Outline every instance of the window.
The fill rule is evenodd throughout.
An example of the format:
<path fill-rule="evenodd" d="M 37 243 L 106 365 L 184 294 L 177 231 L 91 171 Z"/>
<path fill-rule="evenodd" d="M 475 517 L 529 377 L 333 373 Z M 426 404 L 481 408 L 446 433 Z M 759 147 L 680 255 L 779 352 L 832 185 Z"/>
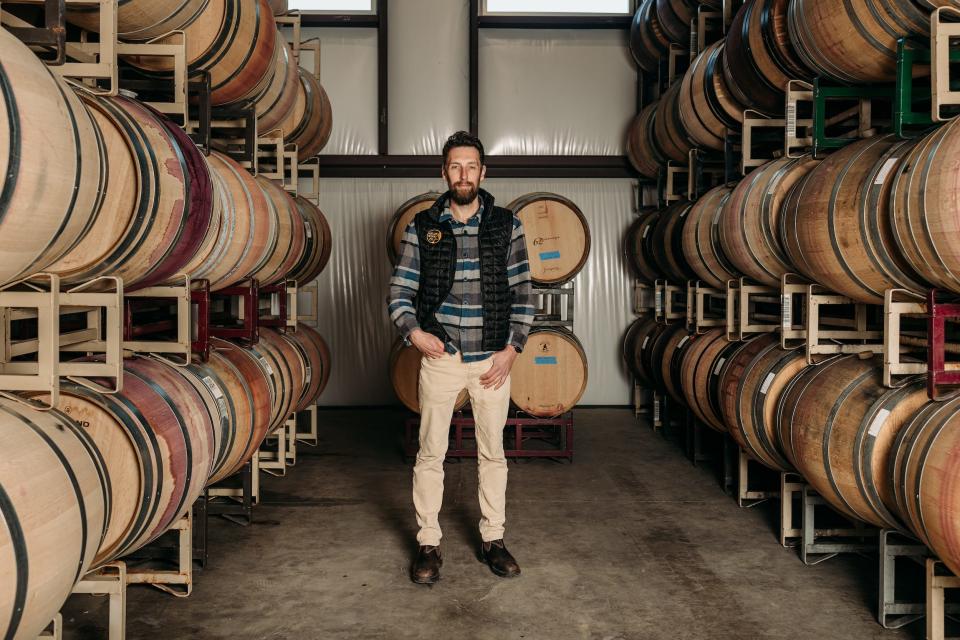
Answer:
<path fill-rule="evenodd" d="M 485 0 L 484 7 L 485 14 L 590 14 L 632 15 L 632 0 Z"/>
<path fill-rule="evenodd" d="M 374 0 L 288 0 L 288 6 L 290 10 L 295 10 L 313 12 L 336 13 L 342 14 L 347 13 L 375 13 Z"/>

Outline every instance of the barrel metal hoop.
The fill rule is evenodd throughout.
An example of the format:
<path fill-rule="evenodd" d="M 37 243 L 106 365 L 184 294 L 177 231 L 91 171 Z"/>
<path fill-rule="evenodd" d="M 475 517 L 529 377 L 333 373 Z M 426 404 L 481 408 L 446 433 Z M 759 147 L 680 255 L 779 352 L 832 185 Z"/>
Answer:
<path fill-rule="evenodd" d="M 923 537 L 929 540 L 922 508 L 922 487 L 927 461 L 934 446 L 949 424 L 954 411 L 956 410 L 955 403 L 939 403 L 932 413 L 935 417 L 949 409 L 950 415 L 940 417 L 940 422 L 936 426 L 932 435 L 920 454 L 916 484 L 916 490 L 914 495 L 917 517 L 917 524 L 923 533 Z M 927 421 L 921 428 L 921 432 L 929 424 Z"/>
<path fill-rule="evenodd" d="M 12 543 L 14 560 L 16 567 L 16 584 L 12 606 L 10 619 L 6 627 L 7 631 L 4 640 L 14 640 L 18 632 L 26 602 L 29 578 L 29 557 L 24 533 L 15 508 L 8 494 L 0 483 L 0 522 L 5 523 Z"/>
<path fill-rule="evenodd" d="M 224 0 L 225 13 L 221 27 L 216 39 L 206 53 L 192 62 L 190 66 L 198 70 L 210 70 L 216 66 L 226 54 L 229 49 L 225 44 L 233 42 L 241 24 L 240 18 L 234 19 L 235 10 L 242 12 L 243 0 Z M 211 93 L 233 78 L 227 78 L 222 82 L 215 84 L 211 83 Z M 251 0 L 255 3 L 260 0 Z"/>
<path fill-rule="evenodd" d="M 947 127 L 941 127 L 920 149 L 926 152 L 926 158 L 921 171 L 920 197 L 922 201 L 922 213 L 921 219 L 923 226 L 923 230 L 933 252 L 934 256 L 953 286 L 950 288 L 956 288 L 960 282 L 960 278 L 946 263 L 937 245 L 930 227 L 930 221 L 926 213 L 926 207 L 928 180 L 940 147 L 948 131 Z M 950 241 L 956 241 L 952 237 Z"/>
<path fill-rule="evenodd" d="M 862 382 L 875 375 L 875 371 L 870 369 L 857 377 L 846 386 L 831 408 L 827 418 L 823 435 L 822 452 L 824 470 L 830 485 L 835 494 L 850 513 L 858 515 L 840 491 L 830 463 L 830 442 L 836 417 L 846 400 L 855 392 Z M 834 363 L 839 362 L 837 359 Z"/>
<path fill-rule="evenodd" d="M 101 547 L 107 532 L 113 505 L 113 488 L 105 460 L 96 444 L 88 433 L 66 414 L 54 408 L 48 413 L 60 416 L 59 418 L 70 430 L 88 453 L 98 469 L 101 488 L 104 495 L 104 513 L 106 514 L 98 548 Z"/>
<path fill-rule="evenodd" d="M 5 177 L 3 189 L 0 193 L 0 224 L 3 220 L 12 200 L 18 181 L 22 149 L 22 136 L 19 110 L 9 77 L 1 60 L 0 62 L 0 96 L 3 100 L 6 108 L 9 145 L 7 173 Z"/>
<path fill-rule="evenodd" d="M 75 472 L 61 449 L 41 428 L 26 416 L 1 405 L 0 410 L 27 427 L 37 435 L 57 458 L 74 492 L 78 507 L 80 522 L 81 535 L 75 576 L 73 580 L 74 584 L 78 581 L 83 570 L 84 561 L 87 551 L 88 537 L 87 506 Z M 105 513 L 103 518 L 108 519 L 110 514 Z"/>
<path fill-rule="evenodd" d="M 756 432 L 759 441 L 771 459 L 779 464 L 782 469 L 788 469 L 792 466 L 785 460 L 782 453 L 771 440 L 766 428 L 764 406 L 766 402 L 766 394 L 760 393 L 754 399 L 753 409 L 752 407 L 754 424 L 762 426 Z M 785 352 L 766 372 L 768 377 L 771 373 L 776 377 L 799 356 L 796 349 Z M 778 342 L 772 346 L 779 348 Z"/>

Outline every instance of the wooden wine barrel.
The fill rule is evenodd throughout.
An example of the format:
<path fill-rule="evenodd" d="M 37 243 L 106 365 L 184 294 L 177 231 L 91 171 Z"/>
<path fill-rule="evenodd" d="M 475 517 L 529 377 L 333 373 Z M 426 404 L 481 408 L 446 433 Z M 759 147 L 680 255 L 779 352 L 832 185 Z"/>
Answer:
<path fill-rule="evenodd" d="M 784 453 L 776 418 L 777 404 L 785 387 L 807 367 L 806 356 L 802 351 L 797 349 L 786 351 L 780 348 L 780 335 L 773 333 L 760 336 L 732 355 L 724 366 L 721 376 L 720 388 L 721 410 L 724 422 L 737 444 L 753 458 L 768 467 L 780 471 L 793 471 L 793 466 Z"/>
<path fill-rule="evenodd" d="M 923 281 L 938 287 L 956 292 L 960 290 L 960 251 L 957 240 L 960 235 L 960 221 L 956 195 L 960 189 L 960 180 L 951 167 L 960 146 L 960 131 L 955 120 L 935 130 L 908 150 L 892 173 L 894 183 L 891 201 L 893 236 L 900 254 Z"/>
<path fill-rule="evenodd" d="M 252 275 L 266 258 L 269 248 L 267 231 L 270 227 L 270 210 L 266 195 L 251 174 L 225 155 L 213 151 L 208 157 L 211 173 L 222 197 L 220 234 L 215 247 L 202 263 L 192 268 L 190 276 L 209 280 L 211 290 L 219 290 L 233 285 Z"/>
<path fill-rule="evenodd" d="M 103 455 L 113 491 L 109 526 L 94 562 L 96 566 L 135 551 L 160 535 L 189 510 L 207 482 L 213 462 L 214 448 L 213 426 L 202 400 L 192 386 L 168 366 L 157 361 L 142 358 L 124 361 L 124 391 L 115 395 L 105 395 L 73 383 L 62 385 L 59 408 L 82 425 Z"/>
<path fill-rule="evenodd" d="M 123 97 L 103 98 L 84 94 L 84 99 L 103 133 L 108 180 L 105 191 L 104 210 L 108 211 L 77 245 L 49 269 L 67 282 L 88 280 L 103 274 L 123 278 L 125 291 L 157 285 L 180 272 L 201 247 L 211 224 L 213 204 L 213 187 L 205 159 L 195 144 L 179 127 L 135 100 Z"/>
<path fill-rule="evenodd" d="M 960 534 L 955 491 L 960 481 L 957 469 L 958 435 L 958 399 L 953 399 L 946 402 L 931 402 L 926 404 L 901 431 L 893 447 L 889 481 L 894 491 L 895 505 L 891 506 L 914 534 L 925 544 L 954 572 L 960 571 Z"/>
<path fill-rule="evenodd" d="M 395 394 L 402 404 L 415 413 L 420 413 L 419 390 L 419 377 L 422 355 L 416 347 L 405 345 L 403 339 L 399 338 L 392 346 L 389 357 L 389 375 Z M 459 395 L 455 404 L 454 410 L 459 412 L 469 401 L 469 393 L 465 388 Z"/>
<path fill-rule="evenodd" d="M 847 0 L 840 2 L 833 0 L 795 0 L 790 3 L 788 14 L 789 35 L 798 55 L 815 74 L 851 83 L 892 82 L 896 75 L 897 39 L 903 37 L 929 38 L 929 11 L 912 0 Z"/>
<path fill-rule="evenodd" d="M 812 74 L 803 65 L 794 50 L 788 34 L 787 17 L 789 0 L 753 0 L 744 4 L 737 13 L 728 32 L 723 57 L 723 73 L 727 86 L 736 100 L 742 104 L 770 116 L 783 115 L 785 110 L 785 96 L 787 84 L 790 80 L 812 81 Z"/>
<path fill-rule="evenodd" d="M 393 215 L 389 225 L 386 240 L 387 252 L 392 263 L 396 264 L 399 259 L 403 237 L 407 227 L 414 219 L 417 214 L 431 207 L 443 194 L 436 192 L 427 192 L 413 197 L 400 206 Z"/>
<path fill-rule="evenodd" d="M 659 70 L 659 60 L 668 52 L 670 41 L 660 23 L 656 13 L 656 0 L 642 0 L 634 15 L 629 36 L 629 47 L 634 60 L 641 69 L 648 72 L 655 72 Z"/>
<path fill-rule="evenodd" d="M 678 101 L 683 82 L 675 82 L 662 96 L 658 104 L 654 121 L 654 141 L 657 147 L 668 160 L 686 164 L 689 160 L 689 153 L 695 146 L 688 135 L 681 118 Z"/>
<path fill-rule="evenodd" d="M 212 349 L 207 363 L 191 365 L 218 399 L 219 410 L 231 416 L 228 425 L 230 430 L 222 460 L 218 460 L 212 469 L 209 484 L 214 484 L 236 472 L 245 462 L 244 457 L 254 445 L 255 415 L 253 390 L 259 387 L 255 384 L 248 383 L 241 370 L 220 352 Z M 219 397 L 215 388 L 219 388 L 222 398 Z"/>
<path fill-rule="evenodd" d="M 706 285 L 719 289 L 725 289 L 728 281 L 737 277 L 737 273 L 723 252 L 719 238 L 719 222 L 724 207 L 732 191 L 729 187 L 719 186 L 709 191 L 692 206 L 687 216 L 681 232 L 683 254 L 686 261 L 699 279 Z"/>
<path fill-rule="evenodd" d="M 98 220 L 107 174 L 102 162 L 102 140 L 99 128 L 75 93 L 57 76 L 51 73 L 35 54 L 7 31 L 0 29 L 0 119 L 4 124 L 0 129 L 0 253 L 0 285 L 43 271 L 77 244 Z"/>
<path fill-rule="evenodd" d="M 647 282 L 653 282 L 662 277 L 656 265 L 654 256 L 655 250 L 653 244 L 653 231 L 661 215 L 659 211 L 654 208 L 646 208 L 641 210 L 638 216 L 631 225 L 625 237 L 624 248 L 625 256 L 634 273 L 638 278 Z"/>
<path fill-rule="evenodd" d="M 696 15 L 698 3 L 696 0 L 656 0 L 656 15 L 664 31 L 670 42 L 683 44 L 688 42 L 691 22 Z"/>
<path fill-rule="evenodd" d="M 622 355 L 629 371 L 638 383 L 648 388 L 654 385 L 654 378 L 649 365 L 643 356 L 652 340 L 661 326 L 650 316 L 640 316 L 628 329 L 622 344 Z"/>
<path fill-rule="evenodd" d="M 246 347 L 246 351 L 254 356 L 271 387 L 271 410 L 269 416 L 268 433 L 283 424 L 288 418 L 303 392 L 305 376 L 304 369 L 297 351 L 289 342 L 282 340 L 275 330 L 268 328 L 261 328 L 258 343 Z"/>
<path fill-rule="evenodd" d="M 231 458 L 232 466 L 228 463 L 219 477 L 213 477 L 212 482 L 231 475 L 240 470 L 259 448 L 271 427 L 271 420 L 274 407 L 274 383 L 263 362 L 251 351 L 228 341 L 212 338 L 210 347 L 231 366 L 218 368 L 218 372 L 223 371 L 221 377 L 227 379 L 228 371 L 233 370 L 239 373 L 238 379 L 242 387 L 249 391 L 250 406 L 248 411 L 251 418 L 251 431 L 246 449 L 239 451 L 239 455 Z M 234 393 L 234 399 L 242 397 L 242 393 Z M 234 388 L 239 388 L 235 383 Z"/>
<path fill-rule="evenodd" d="M 659 364 L 664 387 L 668 394 L 679 403 L 684 404 L 685 400 L 682 385 L 683 370 L 682 365 L 686 353 L 699 340 L 700 336 L 689 333 L 684 326 L 682 331 L 673 331 L 663 344 L 663 352 Z"/>
<path fill-rule="evenodd" d="M 561 415 L 574 408 L 586 390 L 588 375 L 588 365 L 585 353 L 580 343 L 572 333 L 556 329 L 534 329 L 530 334 L 523 352 L 517 357 L 512 370 L 510 396 L 513 403 L 520 410 L 535 417 L 552 417 Z"/>
<path fill-rule="evenodd" d="M 643 108 L 633 121 L 628 131 L 626 142 L 626 153 L 632 165 L 640 174 L 650 178 L 655 178 L 659 175 L 660 166 L 666 164 L 666 160 L 656 145 L 654 136 L 655 126 L 655 119 L 657 115 L 658 101 L 655 101 Z"/>
<path fill-rule="evenodd" d="M 647 365 L 653 379 L 653 386 L 657 391 L 668 392 L 668 381 L 665 376 L 664 361 L 669 359 L 665 356 L 669 345 L 675 345 L 685 336 L 690 335 L 684 323 L 674 323 L 676 324 L 665 325 L 662 330 L 653 333 L 649 342 L 643 350 L 643 363 Z"/>
<path fill-rule="evenodd" d="M 0 466 L 0 634 L 5 638 L 37 638 L 69 596 L 75 583 L 90 567 L 106 531 L 110 514 L 111 486 L 103 458 L 81 426 L 59 411 L 35 411 L 0 398 L 0 448 L 3 452 L 3 462 Z"/>
<path fill-rule="evenodd" d="M 284 134 L 285 142 L 298 145 L 298 159 L 304 161 L 316 155 L 326 146 L 332 131 L 332 107 L 328 96 L 318 80 L 313 74 L 302 68 L 298 68 L 299 82 L 294 106 L 280 126 Z"/>
<path fill-rule="evenodd" d="M 284 337 L 290 340 L 299 351 L 305 363 L 304 374 L 306 385 L 295 406 L 295 411 L 303 411 L 316 401 L 324 389 L 329 379 L 331 367 L 330 354 L 325 341 L 316 329 L 304 323 L 298 323 L 297 331 L 285 334 Z"/>
<path fill-rule="evenodd" d="M 303 254 L 299 262 L 288 272 L 288 278 L 295 280 L 302 286 L 316 279 L 324 269 L 329 260 L 332 248 L 332 234 L 328 223 L 324 215 L 316 205 L 301 196 L 297 196 L 295 200 L 297 211 L 304 226 L 305 242 Z"/>
<path fill-rule="evenodd" d="M 707 48 L 695 59 L 690 68 L 683 77 L 677 99 L 680 123 L 689 138 L 697 147 L 719 151 L 723 150 L 728 128 L 736 127 L 743 119 L 744 104 L 733 98 L 721 73 L 721 64 L 725 41 L 721 40 Z"/>
<path fill-rule="evenodd" d="M 927 401 L 925 385 L 918 379 L 894 390 L 882 386 L 882 368 L 878 359 L 844 356 L 807 369 L 784 394 L 778 416 L 791 433 L 793 456 L 796 467 L 821 496 L 841 512 L 883 528 L 898 528 L 899 522 L 888 506 L 893 498 L 893 486 L 888 475 L 894 443 L 900 430 Z"/>
<path fill-rule="evenodd" d="M 237 446 L 238 432 L 243 430 L 245 435 L 250 433 L 249 424 L 237 425 L 243 420 L 237 408 L 243 408 L 242 402 L 249 402 L 249 396 L 245 391 L 242 398 L 235 398 L 227 377 L 218 372 L 224 365 L 222 357 L 212 352 L 207 362 L 201 362 L 196 359 L 185 367 L 179 367 L 174 370 L 182 375 L 194 388 L 202 399 L 213 426 L 214 442 L 214 454 L 209 477 L 214 477 L 223 470 L 231 454 Z"/>
<path fill-rule="evenodd" d="M 306 237 L 305 227 L 295 201 L 283 188 L 274 181 L 258 176 L 256 180 L 273 206 L 272 209 L 276 216 L 276 242 L 266 261 L 254 276 L 262 285 L 269 285 L 284 280 L 304 256 Z"/>
<path fill-rule="evenodd" d="M 737 185 L 723 209 L 720 220 L 719 235 L 722 250 L 736 271 L 761 284 L 778 287 L 784 274 L 794 271 L 781 241 L 781 213 L 787 197 L 794 185 L 816 166 L 816 162 L 808 157 L 797 159 L 780 159 L 772 161 L 754 170 Z"/>
<path fill-rule="evenodd" d="M 831 290 L 865 303 L 882 304 L 885 290 L 898 287 L 922 292 L 923 287 L 899 254 L 894 240 L 888 212 L 892 180 L 887 179 L 891 168 L 898 160 L 905 144 L 892 136 L 883 136 L 856 142 L 831 155 L 794 187 L 784 207 L 781 221 L 784 244 L 789 259 L 801 273 Z"/>
<path fill-rule="evenodd" d="M 683 230 L 692 205 L 686 201 L 681 201 L 670 206 L 662 212 L 652 233 L 652 245 L 654 249 L 653 255 L 659 271 L 671 282 L 675 284 L 684 284 L 689 280 L 695 279 L 696 276 L 686 261 L 683 250 Z"/>
<path fill-rule="evenodd" d="M 258 135 L 264 136 L 279 128 L 282 123 L 295 106 L 298 93 L 299 82 L 297 61 L 284 37 L 278 33 L 272 68 L 268 74 L 269 81 L 264 90 L 256 99 L 255 105 Z"/>
<path fill-rule="evenodd" d="M 582 212 L 573 202 L 559 195 L 550 193 L 532 193 L 520 197 L 507 205 L 522 222 L 526 241 L 531 280 L 541 284 L 559 284 L 574 278 L 583 267 L 590 253 L 591 239 L 589 226 Z"/>
<path fill-rule="evenodd" d="M 139 41 L 149 40 L 183 28 L 200 14 L 208 9 L 209 0 L 126 0 L 117 3 L 117 36 L 120 40 Z M 67 16 L 69 21 L 89 31 L 99 32 L 99 8 L 95 5 L 79 5 L 71 3 L 68 7 Z"/>
<path fill-rule="evenodd" d="M 721 373 L 726 362 L 744 344 L 727 341 L 725 329 L 713 329 L 703 334 L 684 354 L 681 365 L 681 385 L 686 403 L 703 423 L 715 430 L 726 433 L 728 428 L 722 417 L 720 405 L 720 389 Z"/>
<path fill-rule="evenodd" d="M 182 28 L 186 36 L 187 62 L 191 72 L 205 71 L 210 73 L 211 89 L 211 101 L 214 106 L 236 103 L 256 97 L 263 89 L 265 80 L 272 68 L 277 42 L 277 29 L 273 14 L 265 0 L 209 0 L 206 8 Z M 172 60 L 167 57 L 145 56 L 134 55 L 123 58 L 147 73 L 169 74 L 173 71 Z M 161 38 L 156 41 L 164 45 L 171 38 Z"/>

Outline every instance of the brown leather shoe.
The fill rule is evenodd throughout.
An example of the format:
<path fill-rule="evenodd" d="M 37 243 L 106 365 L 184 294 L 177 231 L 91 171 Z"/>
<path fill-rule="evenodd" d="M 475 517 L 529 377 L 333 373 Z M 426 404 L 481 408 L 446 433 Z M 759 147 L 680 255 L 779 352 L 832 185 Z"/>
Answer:
<path fill-rule="evenodd" d="M 506 548 L 503 539 L 488 542 L 484 542 L 481 547 L 480 559 L 488 565 L 493 573 L 500 577 L 511 578 L 520 575 L 521 571 L 517 562 Z"/>
<path fill-rule="evenodd" d="M 440 577 L 440 569 L 442 565 L 442 556 L 439 546 L 424 545 L 419 547 L 417 556 L 411 568 L 411 578 L 414 583 L 421 584 L 433 584 L 439 581 Z"/>

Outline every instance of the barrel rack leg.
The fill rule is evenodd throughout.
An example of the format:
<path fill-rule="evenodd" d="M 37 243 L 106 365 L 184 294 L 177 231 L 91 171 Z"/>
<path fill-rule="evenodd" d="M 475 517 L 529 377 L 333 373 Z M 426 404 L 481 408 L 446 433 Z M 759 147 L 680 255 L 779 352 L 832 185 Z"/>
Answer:
<path fill-rule="evenodd" d="M 805 486 L 803 490 L 802 543 L 800 547 L 801 560 L 808 566 L 815 565 L 830 559 L 841 553 L 863 553 L 876 551 L 876 542 L 871 543 L 865 542 L 868 538 L 876 538 L 879 530 L 860 522 L 852 522 L 850 527 L 828 528 L 817 528 L 815 519 L 818 511 L 829 508 L 828 503 L 809 486 Z M 861 542 L 844 542 L 848 539 L 859 539 Z"/>
<path fill-rule="evenodd" d="M 193 511 L 192 509 L 168 530 L 177 532 L 178 542 L 176 548 L 178 569 L 174 570 L 128 569 L 126 573 L 127 584 L 147 584 L 176 597 L 183 598 L 188 597 L 192 592 L 193 576 Z"/>
<path fill-rule="evenodd" d="M 109 599 L 109 625 L 108 640 L 126 640 L 126 599 L 127 579 L 126 564 L 121 561 L 114 561 L 88 574 L 77 583 L 73 590 L 74 594 L 108 595 Z"/>
<path fill-rule="evenodd" d="M 945 624 L 946 614 L 948 610 L 945 604 L 945 589 L 960 589 L 960 577 L 952 575 L 944 575 L 946 570 L 942 562 L 934 558 L 926 558 L 926 640 L 946 640 L 945 631 Z"/>
<path fill-rule="evenodd" d="M 751 508 L 763 503 L 773 498 L 779 497 L 779 492 L 772 490 L 762 490 L 750 487 L 750 468 L 756 464 L 743 449 L 739 449 L 738 456 L 738 494 L 737 492 L 738 505 L 742 508 Z"/>
<path fill-rule="evenodd" d="M 252 522 L 252 508 L 259 500 L 259 465 L 258 456 L 254 455 L 252 459 L 233 477 L 239 479 L 241 487 L 217 486 L 209 488 L 208 495 L 207 514 L 212 515 L 219 515 L 228 520 L 242 526 L 249 526 Z"/>
<path fill-rule="evenodd" d="M 285 476 L 287 464 L 287 448 L 288 438 L 287 434 L 289 422 L 284 422 L 271 433 L 267 437 L 254 457 L 258 459 L 260 470 L 275 476 Z M 271 443 L 276 440 L 275 450 Z"/>
<path fill-rule="evenodd" d="M 297 414 L 293 412 L 288 419 L 286 425 L 287 444 L 286 445 L 286 455 L 285 459 L 288 466 L 295 466 L 297 459 L 297 438 L 296 434 L 297 428 Z"/>
<path fill-rule="evenodd" d="M 898 559 L 907 559 L 913 562 L 918 570 L 924 570 L 926 561 L 930 554 L 925 545 L 921 544 L 897 531 L 884 529 L 880 533 L 878 603 L 878 622 L 886 629 L 899 629 L 924 617 L 926 610 L 926 603 L 922 601 L 897 599 L 897 589 Z"/>
<path fill-rule="evenodd" d="M 300 422 L 299 417 L 306 414 L 306 421 L 309 426 L 308 430 L 304 431 L 296 431 L 295 435 L 298 442 L 304 444 L 315 447 L 319 445 L 318 434 L 318 408 L 316 404 L 312 404 L 305 410 L 298 415 L 298 426 Z"/>
<path fill-rule="evenodd" d="M 63 625 L 62 614 L 57 613 L 47 628 L 38 636 L 38 640 L 46 640 L 50 639 L 57 640 L 62 640 Z"/>
<path fill-rule="evenodd" d="M 800 475 L 792 472 L 781 472 L 780 477 L 780 503 L 781 511 L 780 542 L 783 547 L 796 547 L 800 545 L 804 529 L 796 526 L 796 510 L 802 507 L 802 499 L 805 483 Z"/>

